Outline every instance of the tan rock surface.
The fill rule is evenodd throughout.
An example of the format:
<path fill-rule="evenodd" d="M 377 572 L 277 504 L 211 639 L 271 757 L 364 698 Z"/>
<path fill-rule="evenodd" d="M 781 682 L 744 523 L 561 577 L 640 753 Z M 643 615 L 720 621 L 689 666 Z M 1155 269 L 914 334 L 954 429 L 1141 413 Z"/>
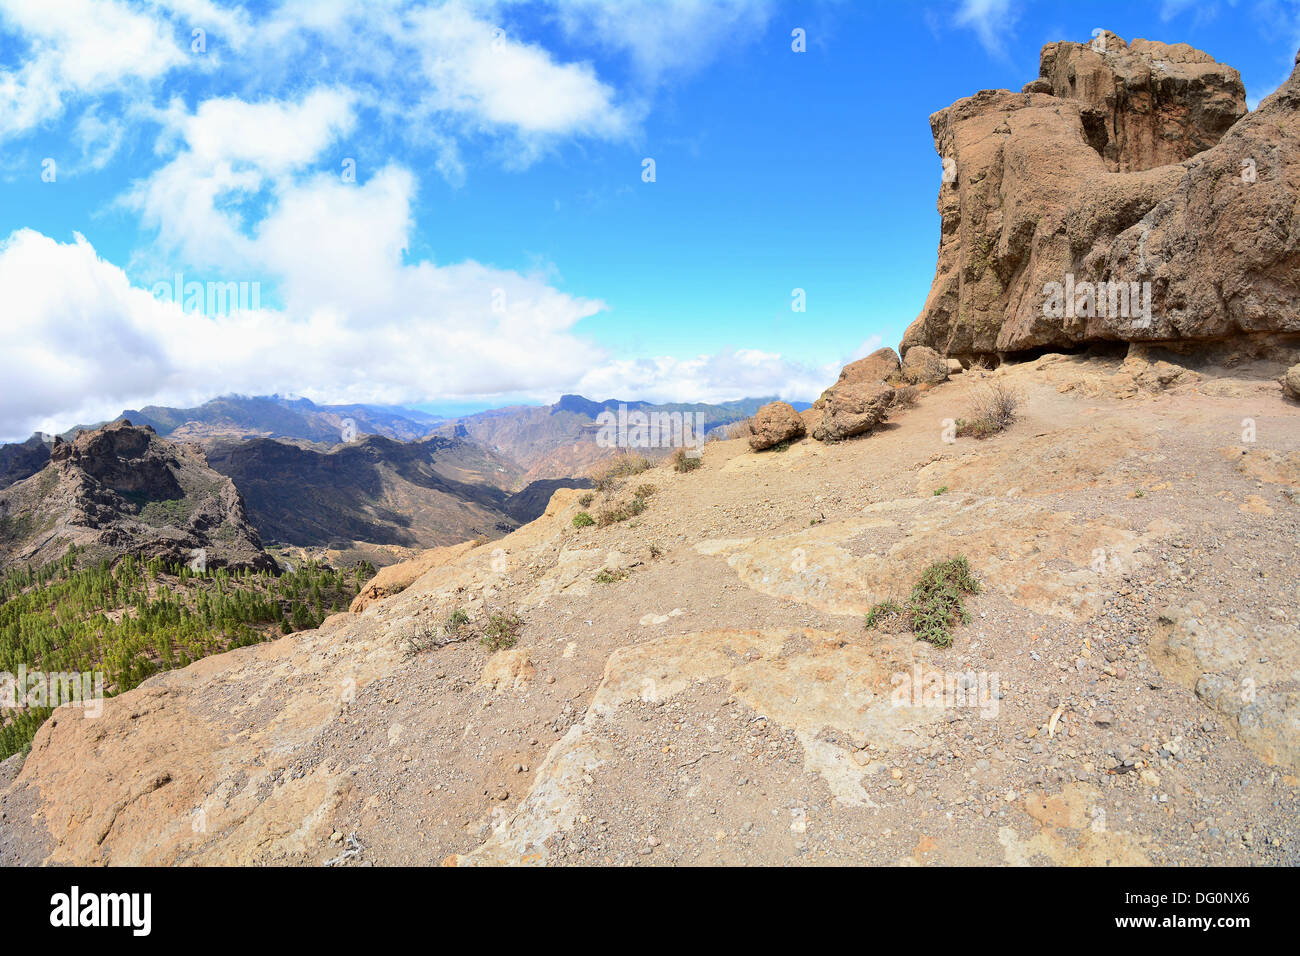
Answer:
<path fill-rule="evenodd" d="M 1106 53 L 1073 43 L 1048 44 L 1042 52 L 1042 77 L 1023 92 L 982 91 L 931 116 L 935 147 L 957 175 L 940 188 L 941 235 L 936 275 L 924 308 L 903 339 L 902 348 L 925 345 L 951 356 L 991 355 L 1095 341 L 1205 341 L 1265 332 L 1300 333 L 1300 148 L 1300 70 L 1252 113 L 1244 115 L 1244 92 L 1235 71 L 1184 45 L 1122 40 L 1110 33 Z M 1137 284 L 1137 306 L 1116 294 L 1088 292 L 1085 283 Z M 1075 308 L 1065 311 L 1065 288 L 1072 289 Z"/>

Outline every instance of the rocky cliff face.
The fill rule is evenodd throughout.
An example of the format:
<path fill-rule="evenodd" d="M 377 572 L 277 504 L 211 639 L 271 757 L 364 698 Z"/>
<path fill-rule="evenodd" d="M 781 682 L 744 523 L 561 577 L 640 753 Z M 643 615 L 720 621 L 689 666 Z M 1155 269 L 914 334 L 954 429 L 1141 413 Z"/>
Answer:
<path fill-rule="evenodd" d="M 952 357 L 990 356 L 1099 342 L 1202 342 L 1253 333 L 1300 334 L 1300 69 L 1253 113 L 1245 115 L 1244 90 L 1236 71 L 1189 47 L 1136 40 L 1130 44 L 1107 32 L 1096 45 L 1053 43 L 1043 49 L 1040 76 L 1021 92 L 983 91 L 932 115 L 931 128 L 946 171 L 939 197 L 941 235 L 936 276 L 923 311 L 904 335 L 903 348 L 924 344 Z"/>
<path fill-rule="evenodd" d="M 48 462 L 50 457 L 50 447 L 40 435 L 34 435 L 24 442 L 11 444 L 0 445 L 0 490 L 39 472 Z"/>
<path fill-rule="evenodd" d="M 243 499 L 231 481 L 210 469 L 201 451 L 195 446 L 174 444 L 158 437 L 151 428 L 121 420 L 101 428 L 80 433 L 72 442 L 55 439 L 46 467 L 0 492 L 0 566 L 18 562 L 41 564 L 61 557 L 71 544 L 84 549 L 90 560 L 130 553 L 148 559 L 161 558 L 178 564 L 191 562 L 200 549 L 207 567 L 273 569 L 274 562 L 263 550 L 257 532 L 248 521 Z"/>

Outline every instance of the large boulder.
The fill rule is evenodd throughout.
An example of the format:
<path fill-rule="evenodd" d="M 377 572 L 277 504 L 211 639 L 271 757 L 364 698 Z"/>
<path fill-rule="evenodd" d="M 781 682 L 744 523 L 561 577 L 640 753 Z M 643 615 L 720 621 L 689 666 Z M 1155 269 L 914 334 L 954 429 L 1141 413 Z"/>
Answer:
<path fill-rule="evenodd" d="M 1300 364 L 1296 364 L 1287 370 L 1282 379 L 1282 384 L 1284 393 L 1293 400 L 1300 401 Z"/>
<path fill-rule="evenodd" d="M 1245 115 L 1244 94 L 1236 71 L 1185 45 L 1123 40 L 1104 33 L 1104 44 L 1055 43 L 1044 47 L 1039 78 L 1022 92 L 982 91 L 930 117 L 936 148 L 954 174 L 940 187 L 941 234 L 936 275 L 923 311 L 906 332 L 901 347 L 928 346 L 945 355 L 967 359 L 1099 341 L 1206 341 L 1256 332 L 1300 333 L 1300 68 L 1253 112 Z"/>
<path fill-rule="evenodd" d="M 838 441 L 868 432 L 881 423 L 886 417 L 895 393 L 894 387 L 878 382 L 848 382 L 835 385 L 823 395 L 821 402 L 821 418 L 813 433 L 815 439 L 821 441 Z"/>
<path fill-rule="evenodd" d="M 949 373 L 948 360 L 933 349 L 926 346 L 914 346 L 907 351 L 902 364 L 902 377 L 905 382 L 916 385 L 923 384 L 937 384 L 947 380 Z"/>
<path fill-rule="evenodd" d="M 755 413 L 752 422 L 752 433 L 749 438 L 750 448 L 754 451 L 761 451 L 785 442 L 803 437 L 805 433 L 805 425 L 800 415 L 789 403 L 777 401 L 763 406 Z"/>
<path fill-rule="evenodd" d="M 884 347 L 845 366 L 840 374 L 836 384 L 862 383 L 877 383 L 884 382 L 899 375 L 901 368 L 901 364 L 897 353 L 892 348 Z"/>

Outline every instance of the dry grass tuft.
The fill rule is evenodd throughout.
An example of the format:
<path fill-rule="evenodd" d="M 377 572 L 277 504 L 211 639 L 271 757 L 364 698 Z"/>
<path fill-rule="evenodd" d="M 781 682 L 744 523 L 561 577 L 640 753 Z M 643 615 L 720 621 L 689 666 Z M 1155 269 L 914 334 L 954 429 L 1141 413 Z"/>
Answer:
<path fill-rule="evenodd" d="M 970 419 L 957 419 L 957 436 L 969 435 L 978 438 L 984 438 L 1003 431 L 1018 418 L 1018 412 L 1023 400 L 1022 393 L 1004 382 L 994 381 L 982 387 L 974 396 L 974 404 Z"/>

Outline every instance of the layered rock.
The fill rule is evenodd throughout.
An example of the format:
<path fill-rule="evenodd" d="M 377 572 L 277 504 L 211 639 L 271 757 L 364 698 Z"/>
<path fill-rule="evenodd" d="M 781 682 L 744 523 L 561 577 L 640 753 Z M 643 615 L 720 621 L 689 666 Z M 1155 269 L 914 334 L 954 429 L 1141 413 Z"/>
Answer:
<path fill-rule="evenodd" d="M 925 344 L 946 356 L 965 358 L 1106 341 L 1203 341 L 1256 332 L 1300 332 L 1300 70 L 1252 113 L 1244 116 L 1244 93 L 1235 71 L 1184 45 L 1124 41 L 1107 33 L 1104 51 L 1075 43 L 1049 44 L 1042 53 L 1041 77 L 1022 92 L 982 91 L 931 116 L 935 147 L 956 175 L 941 186 L 938 205 L 942 220 L 936 276 L 923 311 L 905 333 L 903 349 Z"/>

